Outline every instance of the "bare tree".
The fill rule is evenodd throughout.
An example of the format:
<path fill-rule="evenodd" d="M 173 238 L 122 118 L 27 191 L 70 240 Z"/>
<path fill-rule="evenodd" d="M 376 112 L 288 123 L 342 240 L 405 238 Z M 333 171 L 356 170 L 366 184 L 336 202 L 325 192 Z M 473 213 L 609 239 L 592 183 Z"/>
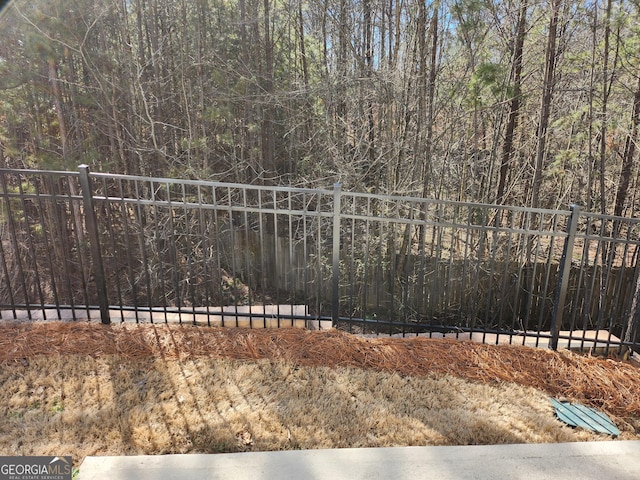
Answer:
<path fill-rule="evenodd" d="M 532 183 L 531 200 L 531 206 L 535 208 L 539 207 L 540 199 L 540 192 L 542 185 L 542 178 L 547 142 L 549 120 L 552 106 L 555 78 L 556 54 L 556 48 L 558 25 L 560 10 L 563 0 L 550 0 L 551 8 L 547 38 L 547 43 L 545 53 L 545 70 L 543 83 L 537 135 L 537 144 L 534 162 L 534 175 Z"/>
<path fill-rule="evenodd" d="M 522 0 L 519 11 L 514 43 L 513 41 L 512 59 L 510 79 L 513 91 L 509 106 L 509 110 L 504 142 L 503 142 L 501 163 L 496 198 L 496 203 L 500 204 L 504 203 L 507 178 L 512 161 L 514 146 L 514 139 L 517 127 L 520 112 L 521 98 L 521 84 L 524 42 L 526 32 L 527 0 Z"/>
<path fill-rule="evenodd" d="M 623 160 L 618 187 L 615 200 L 614 215 L 621 216 L 624 212 L 634 161 L 636 144 L 638 140 L 638 128 L 640 125 L 640 70 L 638 73 L 638 81 L 636 87 L 633 101 L 630 125 L 630 130 L 626 137 Z"/>

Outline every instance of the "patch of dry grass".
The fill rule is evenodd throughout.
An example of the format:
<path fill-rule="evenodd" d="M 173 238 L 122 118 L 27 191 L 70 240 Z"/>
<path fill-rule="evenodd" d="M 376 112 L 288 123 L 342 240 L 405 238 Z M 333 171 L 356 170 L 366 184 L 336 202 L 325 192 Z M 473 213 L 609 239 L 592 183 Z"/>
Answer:
<path fill-rule="evenodd" d="M 27 366 L 19 364 L 3 367 L 0 376 L 2 387 L 2 416 L 0 422 L 0 451 L 4 454 L 70 454 L 79 461 L 87 455 L 153 454 L 407 445 L 444 445 L 591 440 L 595 435 L 569 429 L 556 421 L 546 395 L 535 389 L 506 384 L 490 385 L 471 382 L 450 376 L 403 377 L 398 374 L 352 368 L 298 367 L 286 362 L 263 360 L 252 362 L 221 359 L 128 359 L 116 356 L 94 357 L 86 356 L 32 357 Z"/>
<path fill-rule="evenodd" d="M 53 323 L 0 326 L 0 454 L 70 454 L 78 464 L 87 455 L 148 454 L 407 445 L 449 445 L 571 441 L 609 438 L 567 427 L 555 419 L 547 394 L 561 396 L 603 408 L 614 417 L 626 440 L 637 436 L 640 380 L 637 368 L 625 363 L 531 349 L 418 338 L 406 339 L 362 339 L 338 332 L 231 330 L 173 326 L 113 326 Z"/>

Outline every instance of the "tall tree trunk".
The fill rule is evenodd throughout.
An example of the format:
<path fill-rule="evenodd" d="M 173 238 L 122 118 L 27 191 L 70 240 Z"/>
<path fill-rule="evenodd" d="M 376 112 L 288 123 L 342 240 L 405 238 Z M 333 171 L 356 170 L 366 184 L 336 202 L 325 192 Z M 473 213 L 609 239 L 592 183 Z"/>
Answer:
<path fill-rule="evenodd" d="M 375 142 L 375 125 L 373 109 L 373 105 L 369 95 L 366 95 L 365 109 L 367 121 L 367 142 L 366 146 L 368 169 L 369 174 L 371 178 L 366 180 L 366 185 L 374 187 L 377 191 L 380 186 L 381 176 L 376 165 Z M 373 34 L 372 21 L 371 4 L 370 0 L 363 0 L 364 17 L 363 46 L 364 50 L 363 77 L 368 80 L 364 83 L 364 88 L 369 89 L 372 87 L 371 82 L 373 62 L 372 39 Z"/>
<path fill-rule="evenodd" d="M 324 79 L 329 79 L 329 59 L 328 55 L 329 45 L 331 42 L 328 36 L 327 31 L 327 20 L 329 9 L 328 5 L 330 0 L 325 0 L 324 5 L 321 16 L 321 28 L 323 43 L 323 62 L 322 75 Z"/>
<path fill-rule="evenodd" d="M 56 61 L 50 56 L 48 60 L 49 76 L 49 80 L 51 85 L 59 128 L 60 139 L 62 146 L 63 158 L 66 167 L 70 162 L 69 141 L 67 128 L 63 108 L 63 103 L 61 90 L 58 82 Z M 82 222 L 82 218 L 80 210 L 80 203 L 73 202 L 72 207 L 74 214 L 75 228 L 80 245 L 84 245 L 84 228 Z M 75 196 L 79 194 L 74 181 L 69 182 L 70 193 Z"/>
<path fill-rule="evenodd" d="M 429 55 L 427 45 L 428 38 L 427 19 L 427 8 L 424 2 L 419 2 L 416 30 L 417 41 L 415 46 L 417 59 L 413 61 L 417 63 L 417 85 L 416 89 L 417 97 L 417 109 L 415 117 L 415 127 L 413 151 L 414 161 L 413 167 L 415 171 L 420 172 L 420 179 L 425 178 L 425 159 L 423 156 L 424 137 L 426 133 L 423 126 L 426 121 L 427 113 L 426 114 L 427 88 L 429 76 L 427 67 Z M 410 116 L 406 116 L 406 131 L 409 128 Z M 423 196 L 425 196 L 424 185 L 423 186 Z M 399 174 L 400 168 L 397 169 Z"/>
<path fill-rule="evenodd" d="M 275 163 L 274 120 L 274 111 L 272 95 L 273 93 L 273 71 L 274 65 L 272 40 L 271 39 L 270 0 L 264 0 L 264 57 L 265 65 L 262 85 L 264 102 L 263 103 L 261 128 L 263 165 L 267 178 L 275 177 L 277 171 Z"/>
<path fill-rule="evenodd" d="M 67 129 L 63 109 L 62 95 L 57 76 L 57 68 L 55 60 L 50 56 L 48 59 L 48 65 L 49 81 L 51 85 L 58 124 L 60 138 L 62 149 L 62 154 L 65 165 L 69 159 L 69 150 Z"/>
<path fill-rule="evenodd" d="M 610 32 L 610 19 L 612 4 L 612 0 L 607 0 L 605 19 L 604 46 L 603 61 L 602 106 L 601 115 L 600 138 L 600 152 L 599 156 L 600 162 L 600 174 L 599 178 L 600 190 L 600 213 L 606 214 L 606 196 L 605 183 L 606 161 L 607 116 L 608 102 L 609 95 L 611 88 L 611 83 L 609 80 L 609 54 Z"/>
<path fill-rule="evenodd" d="M 309 77 L 308 60 L 306 50 L 305 34 L 304 23 L 303 11 L 302 6 L 302 0 L 298 0 L 298 16 L 299 36 L 301 59 L 303 79 L 303 83 L 306 91 L 305 93 L 305 97 L 309 96 L 308 95 L 309 83 Z"/>
<path fill-rule="evenodd" d="M 304 90 L 303 95 L 304 115 L 302 132 L 302 139 L 301 143 L 305 144 L 311 140 L 314 127 L 312 103 L 310 97 L 309 60 L 307 54 L 303 10 L 302 6 L 303 0 L 298 0 L 298 29 L 300 49 L 301 62 Z M 298 161 L 294 157 L 290 162 L 289 174 L 295 179 L 298 174 Z"/>
<path fill-rule="evenodd" d="M 338 22 L 338 39 L 337 82 L 335 91 L 336 99 L 336 114 L 334 120 L 337 124 L 335 129 L 336 133 L 336 139 L 338 143 L 338 151 L 342 152 L 344 158 L 340 159 L 342 162 L 346 157 L 349 150 L 347 144 L 347 123 L 346 90 L 344 86 L 346 82 L 347 72 L 347 48 L 348 43 L 347 32 L 347 0 L 340 0 L 340 6 Z"/>
<path fill-rule="evenodd" d="M 242 167 L 247 161 L 252 162 L 251 148 L 252 142 L 252 138 L 250 126 L 251 122 L 251 113 L 252 109 L 250 100 L 252 85 L 248 81 L 243 92 L 244 98 L 242 105 L 242 124 L 240 128 L 240 161 L 241 165 L 240 168 L 236 169 L 235 180 L 239 182 L 250 180 L 244 177 L 248 169 Z M 249 47 L 247 27 L 247 21 L 246 0 L 239 0 L 240 14 L 240 35 L 241 47 L 242 75 L 251 79 Z M 254 164 L 249 166 L 252 170 L 259 171 Z M 236 165 L 240 162 L 235 161 Z"/>
<path fill-rule="evenodd" d="M 540 191 L 542 183 L 542 176 L 544 165 L 544 159 L 546 152 L 546 146 L 549 120 L 555 80 L 557 30 L 560 8 L 562 0 L 551 0 L 551 11 L 545 56 L 545 68 L 537 137 L 537 145 L 534 166 L 534 175 L 532 183 L 531 204 L 533 208 L 539 207 L 540 201 Z"/>
<path fill-rule="evenodd" d="M 422 198 L 427 197 L 429 193 L 429 186 L 432 181 L 432 162 L 433 140 L 433 132 L 435 108 L 435 95 L 437 71 L 437 59 L 439 39 L 439 0 L 433 4 L 433 12 L 430 27 L 431 42 L 429 78 L 427 92 L 426 132 L 424 149 L 423 182 Z"/>
<path fill-rule="evenodd" d="M 635 148 L 638 137 L 638 128 L 640 124 L 640 70 L 638 73 L 638 81 L 634 97 L 631 120 L 631 128 L 626 139 L 619 185 L 618 186 L 615 203 L 614 215 L 619 216 L 623 214 L 630 181 L 635 153 Z"/>
<path fill-rule="evenodd" d="M 511 77 L 513 84 L 513 96 L 510 103 L 509 112 L 502 152 L 499 180 L 496 198 L 496 203 L 500 204 L 504 203 L 507 177 L 511 165 L 514 146 L 514 138 L 520 112 L 521 92 L 521 82 L 523 50 L 526 28 L 527 0 L 522 0 L 518 20 L 516 31 L 516 37 L 513 48 L 512 55 L 512 72 Z"/>
<path fill-rule="evenodd" d="M 598 6 L 596 1 L 593 7 L 593 21 L 591 31 L 592 38 L 590 70 L 588 104 L 588 142 L 587 146 L 589 163 L 588 162 L 586 203 L 587 211 L 592 211 L 594 171 L 596 167 L 595 162 L 596 161 L 593 147 L 594 133 L 594 115 L 595 109 L 594 102 L 594 98 L 596 63 L 596 58 L 598 42 L 597 34 L 598 28 Z"/>

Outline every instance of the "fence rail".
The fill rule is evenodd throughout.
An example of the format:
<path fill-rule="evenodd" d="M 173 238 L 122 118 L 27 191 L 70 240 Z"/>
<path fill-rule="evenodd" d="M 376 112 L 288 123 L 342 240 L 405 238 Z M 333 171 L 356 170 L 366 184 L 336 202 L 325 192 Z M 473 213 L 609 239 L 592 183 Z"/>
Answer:
<path fill-rule="evenodd" d="M 637 349 L 640 335 L 633 300 L 638 282 L 637 262 L 640 220 L 584 212 L 578 207 L 563 211 L 345 192 L 337 184 L 331 189 L 302 189 L 92 173 L 85 165 L 76 172 L 0 169 L 0 318 L 98 318 L 102 321 L 186 321 L 254 326 L 302 322 L 319 325 L 324 321 L 353 332 L 386 334 L 481 335 L 487 341 L 523 342 L 532 337 L 557 349 L 559 341 L 575 348 L 596 343 L 620 350 Z"/>

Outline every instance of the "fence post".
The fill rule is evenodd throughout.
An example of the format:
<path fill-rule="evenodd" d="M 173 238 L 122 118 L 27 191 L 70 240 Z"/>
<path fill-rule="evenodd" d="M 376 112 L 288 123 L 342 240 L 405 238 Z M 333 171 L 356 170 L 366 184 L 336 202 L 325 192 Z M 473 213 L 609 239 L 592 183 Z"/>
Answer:
<path fill-rule="evenodd" d="M 90 250 L 92 259 L 101 319 L 102 324 L 110 324 L 109 307 L 105 278 L 98 233 L 97 222 L 93 205 L 91 183 L 89 176 L 89 167 L 83 164 L 79 166 L 80 182 L 83 197 L 85 225 L 89 236 L 90 244 Z"/>
<path fill-rule="evenodd" d="M 569 221 L 566 228 L 567 236 L 564 244 L 562 256 L 560 262 L 554 306 L 551 322 L 551 336 L 549 346 L 552 350 L 557 350 L 559 333 L 561 328 L 566 296 L 571 269 L 573 250 L 579 216 L 580 216 L 580 207 L 577 205 L 570 205 L 570 212 Z"/>
<path fill-rule="evenodd" d="M 339 279 L 340 239 L 341 198 L 341 184 L 336 182 L 333 187 L 333 230 L 332 253 L 332 323 L 334 328 L 336 326 L 339 318 Z"/>

